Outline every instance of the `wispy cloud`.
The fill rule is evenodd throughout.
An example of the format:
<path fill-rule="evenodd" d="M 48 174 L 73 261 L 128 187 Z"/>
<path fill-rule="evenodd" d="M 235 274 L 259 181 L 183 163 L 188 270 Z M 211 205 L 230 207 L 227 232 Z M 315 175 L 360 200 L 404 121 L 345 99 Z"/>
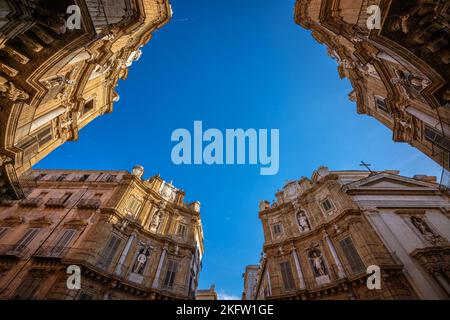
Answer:
<path fill-rule="evenodd" d="M 221 291 L 218 294 L 218 299 L 221 300 L 240 300 L 240 297 L 239 297 L 235 295 L 225 293 L 227 292 Z"/>

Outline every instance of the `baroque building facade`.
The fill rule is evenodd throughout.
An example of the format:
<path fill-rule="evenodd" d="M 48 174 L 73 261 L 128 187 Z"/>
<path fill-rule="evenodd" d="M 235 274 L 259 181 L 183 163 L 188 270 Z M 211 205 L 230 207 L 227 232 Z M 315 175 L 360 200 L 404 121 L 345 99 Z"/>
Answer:
<path fill-rule="evenodd" d="M 63 143 L 78 140 L 78 131 L 99 116 L 112 112 L 114 103 L 120 98 L 115 91 L 119 79 L 126 79 L 130 65 L 141 56 L 141 47 L 151 39 L 152 33 L 170 20 L 172 13 L 168 0 L 0 0 L 0 198 L 21 198 L 24 194 L 19 178 L 31 170 L 32 166 Z"/>
<path fill-rule="evenodd" d="M 400 176 L 398 171 L 369 172 L 365 171 L 331 171 L 321 166 L 311 177 L 289 182 L 276 195 L 276 201 L 272 204 L 266 201 L 261 201 L 259 216 L 262 222 L 265 240 L 253 299 L 296 299 L 300 300 L 319 299 L 448 299 L 450 295 L 450 204 L 448 195 L 440 189 L 435 177 L 417 176 L 410 178 Z M 380 269 L 380 288 L 374 288 L 368 284 L 373 266 Z"/>
<path fill-rule="evenodd" d="M 185 192 L 162 180 L 158 175 L 142 180 L 143 168 L 137 165 L 131 173 L 123 171 L 47 170 L 35 170 L 20 179 L 27 196 L 21 200 L 1 200 L 0 205 L 0 299 L 194 299 L 203 257 L 203 235 L 199 202 L 185 203 Z M 79 268 L 81 284 L 78 288 L 69 286 L 73 268 Z"/>
<path fill-rule="evenodd" d="M 393 141 L 405 142 L 420 150 L 438 163 L 445 169 L 444 174 L 449 169 L 450 135 L 450 2 L 445 0 L 415 0 L 411 1 L 397 0 L 297 0 L 295 8 L 295 22 L 305 28 L 312 31 L 312 36 L 319 42 L 327 46 L 329 55 L 339 63 L 338 69 L 340 77 L 349 79 L 354 89 L 348 97 L 357 104 L 357 113 L 372 116 L 393 131 Z"/>
<path fill-rule="evenodd" d="M 255 296 L 255 291 L 257 283 L 258 277 L 259 265 L 250 265 L 246 266 L 245 271 L 243 275 L 244 283 L 244 289 L 242 295 L 242 300 L 254 300 Z"/>
<path fill-rule="evenodd" d="M 215 285 L 210 285 L 212 286 L 208 289 L 201 289 L 197 290 L 196 295 L 196 300 L 207 300 L 211 301 L 214 300 L 218 300 L 218 296 L 216 291 L 215 289 Z"/>

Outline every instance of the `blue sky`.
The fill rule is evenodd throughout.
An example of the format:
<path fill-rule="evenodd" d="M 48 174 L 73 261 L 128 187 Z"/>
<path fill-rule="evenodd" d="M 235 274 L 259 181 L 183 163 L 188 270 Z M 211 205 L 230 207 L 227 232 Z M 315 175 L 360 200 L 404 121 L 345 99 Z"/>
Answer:
<path fill-rule="evenodd" d="M 172 21 L 155 33 L 153 39 L 143 50 L 143 56 L 131 67 L 128 79 L 120 82 L 117 90 L 121 98 L 115 105 L 113 113 L 99 118 L 81 131 L 79 141 L 65 144 L 38 164 L 38 168 L 71 169 L 130 169 L 136 164 L 144 165 L 146 178 L 160 172 L 162 178 L 185 190 L 189 201 L 199 200 L 202 204 L 201 211 L 205 237 L 205 251 L 200 286 L 206 288 L 214 283 L 222 297 L 241 297 L 243 285 L 242 274 L 246 265 L 257 263 L 263 242 L 262 228 L 258 216 L 258 202 L 263 199 L 272 200 L 276 191 L 288 180 L 310 175 L 318 166 L 325 165 L 334 170 L 359 169 L 360 160 L 370 162 L 375 170 L 398 169 L 404 175 L 425 174 L 440 175 L 439 167 L 418 151 L 405 144 L 392 142 L 392 133 L 374 119 L 356 114 L 356 105 L 347 99 L 351 88 L 348 81 L 339 79 L 335 63 L 326 53 L 326 48 L 318 44 L 309 33 L 293 22 L 294 1 L 261 0 L 171 0 L 174 13 Z M 194 120 L 202 120 L 204 129 L 264 128 L 280 130 L 280 171 L 275 176 L 260 176 L 258 166 L 197 165 L 175 166 L 171 160 L 171 151 L 175 143 L 171 141 L 171 132 L 178 128 L 186 128 L 192 132 Z"/>

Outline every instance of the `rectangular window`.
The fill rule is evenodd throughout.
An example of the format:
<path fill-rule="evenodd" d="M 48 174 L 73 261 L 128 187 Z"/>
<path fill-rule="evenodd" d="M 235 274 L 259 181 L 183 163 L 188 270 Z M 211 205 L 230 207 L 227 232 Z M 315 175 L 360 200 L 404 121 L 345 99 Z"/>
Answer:
<path fill-rule="evenodd" d="M 48 127 L 41 130 L 37 133 L 37 137 L 39 144 L 39 148 L 43 148 L 41 147 L 52 140 L 52 127 Z"/>
<path fill-rule="evenodd" d="M 112 175 L 108 174 L 105 179 L 106 182 L 115 182 L 117 177 L 116 175 Z"/>
<path fill-rule="evenodd" d="M 59 256 L 62 252 L 68 245 L 74 237 L 76 233 L 76 230 L 72 229 L 66 229 L 59 238 L 54 247 L 51 251 L 52 255 L 57 256 Z"/>
<path fill-rule="evenodd" d="M 385 112 L 386 113 L 390 114 L 390 110 L 386 103 L 384 98 L 379 97 L 375 97 L 375 102 L 377 109 L 379 109 Z"/>
<path fill-rule="evenodd" d="M 323 201 L 322 204 L 323 209 L 327 212 L 333 209 L 333 206 L 332 202 L 328 199 L 327 199 Z"/>
<path fill-rule="evenodd" d="M 15 247 L 15 251 L 18 252 L 22 252 L 27 246 L 36 236 L 40 230 L 40 228 L 31 228 L 27 230 L 20 240 L 16 243 Z"/>
<path fill-rule="evenodd" d="M 168 262 L 166 274 L 163 285 L 168 288 L 172 288 L 174 284 L 176 275 L 178 270 L 178 263 L 174 261 L 169 260 Z"/>
<path fill-rule="evenodd" d="M 81 176 L 78 181 L 82 182 L 87 181 L 90 175 L 86 174 L 82 176 Z"/>
<path fill-rule="evenodd" d="M 58 176 L 56 180 L 57 181 L 63 181 L 67 178 L 68 174 L 62 174 Z"/>
<path fill-rule="evenodd" d="M 360 273 L 365 271 L 365 267 L 356 249 L 353 244 L 352 239 L 348 237 L 340 241 L 340 245 L 343 251 L 352 270 L 355 274 Z"/>
<path fill-rule="evenodd" d="M 115 235 L 112 235 L 112 236 L 104 250 L 101 258 L 102 258 L 100 265 L 105 268 L 109 268 L 110 265 L 116 254 L 121 242 L 121 239 Z"/>
<path fill-rule="evenodd" d="M 282 234 L 282 225 L 279 223 L 272 225 L 273 233 L 274 234 L 272 235 L 277 236 Z"/>
<path fill-rule="evenodd" d="M 140 208 L 141 204 L 140 200 L 139 202 L 135 197 L 132 197 L 129 201 L 127 205 L 127 209 L 126 210 L 128 214 L 134 217 L 136 216 Z"/>
<path fill-rule="evenodd" d="M 295 289 L 295 283 L 292 272 L 290 263 L 288 261 L 280 263 L 280 268 L 283 282 L 285 290 L 290 290 Z"/>
<path fill-rule="evenodd" d="M 83 108 L 83 110 L 82 114 L 84 115 L 91 112 L 92 110 L 93 112 L 94 106 L 94 100 L 92 99 L 85 103 L 85 104 Z"/>
<path fill-rule="evenodd" d="M 34 298 L 37 291 L 38 291 L 39 285 L 43 279 L 37 275 L 29 274 L 26 278 L 20 285 L 17 289 L 14 295 L 15 299 L 26 300 L 30 300 Z"/>
<path fill-rule="evenodd" d="M 187 230 L 187 226 L 184 224 L 179 224 L 177 230 L 177 235 L 178 235 L 184 238 L 186 236 Z"/>
<path fill-rule="evenodd" d="M 61 202 L 62 204 L 66 204 L 68 200 L 69 200 L 72 195 L 72 193 L 65 193 L 63 197 L 61 198 Z"/>
<path fill-rule="evenodd" d="M 47 174 L 38 174 L 40 175 L 36 176 L 35 180 L 38 181 L 42 180 L 46 175 Z"/>
<path fill-rule="evenodd" d="M 9 229 L 8 227 L 0 227 L 0 239 L 6 234 Z"/>

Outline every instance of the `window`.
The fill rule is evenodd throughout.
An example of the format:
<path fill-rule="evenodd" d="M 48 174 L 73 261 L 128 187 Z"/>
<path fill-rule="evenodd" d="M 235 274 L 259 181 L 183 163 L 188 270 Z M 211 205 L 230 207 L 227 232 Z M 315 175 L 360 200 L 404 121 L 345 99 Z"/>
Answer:
<path fill-rule="evenodd" d="M 377 108 L 385 112 L 386 113 L 390 114 L 390 110 L 386 103 L 384 98 L 379 97 L 375 97 L 375 104 Z"/>
<path fill-rule="evenodd" d="M 100 264 L 102 267 L 107 268 L 109 267 L 116 254 L 121 242 L 121 239 L 115 235 L 112 235 L 112 236 L 104 250 L 102 256 L 102 260 Z"/>
<path fill-rule="evenodd" d="M 38 274 L 34 274 L 30 273 L 20 285 L 17 289 L 14 295 L 16 300 L 17 299 L 24 300 L 31 299 L 35 298 L 35 295 L 38 290 L 40 282 L 43 280 Z"/>
<path fill-rule="evenodd" d="M 58 176 L 56 180 L 57 181 L 63 181 L 67 178 L 68 174 L 62 174 Z"/>
<path fill-rule="evenodd" d="M 46 175 L 47 174 L 38 174 L 40 175 L 36 176 L 35 180 L 38 181 L 42 180 Z"/>
<path fill-rule="evenodd" d="M 82 182 L 87 181 L 90 175 L 86 174 L 82 176 L 81 176 L 78 181 Z"/>
<path fill-rule="evenodd" d="M 72 195 L 72 193 L 65 193 L 63 197 L 61 198 L 61 202 L 62 204 L 66 204 L 66 203 Z"/>
<path fill-rule="evenodd" d="M 177 235 L 178 235 L 184 238 L 186 236 L 187 230 L 187 226 L 184 224 L 178 224 L 177 231 Z"/>
<path fill-rule="evenodd" d="M 279 236 L 281 235 L 283 230 L 282 231 L 282 227 L 281 223 L 277 223 L 272 226 L 273 234 L 274 237 Z"/>
<path fill-rule="evenodd" d="M 115 182 L 117 177 L 116 175 L 112 175 L 108 174 L 105 179 L 106 182 Z"/>
<path fill-rule="evenodd" d="M 92 99 L 88 101 L 84 105 L 82 114 L 84 115 L 91 112 L 94 108 L 94 100 Z"/>
<path fill-rule="evenodd" d="M 290 290 L 295 289 L 295 283 L 292 272 L 290 263 L 288 261 L 280 263 L 280 268 L 283 282 L 285 290 Z"/>
<path fill-rule="evenodd" d="M 39 196 L 38 194 L 38 198 L 44 199 L 43 198 L 48 195 L 48 192 L 40 192 Z"/>
<path fill-rule="evenodd" d="M 163 285 L 168 288 L 172 288 L 174 284 L 177 271 L 178 271 L 178 263 L 174 261 L 169 260 L 168 262 L 166 274 Z"/>
<path fill-rule="evenodd" d="M 95 195 L 91 198 L 96 199 L 101 199 L 101 198 L 103 194 L 101 193 L 95 193 L 97 194 L 93 194 Z"/>
<path fill-rule="evenodd" d="M 62 252 L 68 245 L 76 234 L 76 230 L 72 229 L 66 229 L 59 238 L 51 252 L 52 254 L 57 256 L 61 254 Z"/>
<path fill-rule="evenodd" d="M 31 241 L 33 240 L 40 230 L 40 228 L 31 228 L 27 230 L 20 240 L 16 243 L 15 250 L 16 252 L 20 252 L 24 250 Z"/>
<path fill-rule="evenodd" d="M 6 234 L 9 229 L 8 227 L 0 227 L 0 239 Z"/>
<path fill-rule="evenodd" d="M 39 131 L 36 135 L 39 143 L 39 148 L 40 148 L 44 145 L 52 140 L 52 127 L 48 127 Z"/>
<path fill-rule="evenodd" d="M 329 212 L 330 211 L 334 208 L 332 202 L 328 199 L 327 199 L 322 202 L 322 206 L 325 211 L 325 212 Z"/>
<path fill-rule="evenodd" d="M 136 216 L 140 208 L 141 204 L 142 203 L 135 198 L 136 197 L 131 197 L 131 198 L 128 203 L 126 210 L 128 214 L 132 216 Z"/>
<path fill-rule="evenodd" d="M 442 134 L 435 130 L 431 128 L 426 126 L 424 132 L 425 139 L 433 144 L 434 144 L 448 152 L 450 152 L 450 139 L 442 135 Z"/>
<path fill-rule="evenodd" d="M 343 251 L 352 270 L 355 274 L 360 273 L 365 271 L 365 267 L 358 253 L 355 248 L 351 239 L 351 238 L 348 237 L 340 241 L 340 245 Z"/>

